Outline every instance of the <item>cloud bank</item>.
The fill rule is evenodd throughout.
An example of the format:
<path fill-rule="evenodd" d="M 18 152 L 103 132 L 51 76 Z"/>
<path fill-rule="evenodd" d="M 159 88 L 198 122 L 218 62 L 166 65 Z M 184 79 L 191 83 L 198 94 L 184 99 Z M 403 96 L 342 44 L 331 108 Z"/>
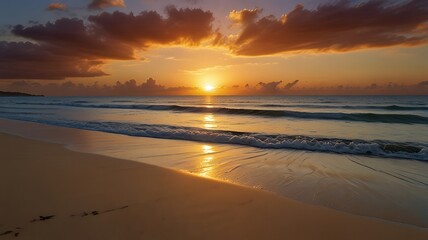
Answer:
<path fill-rule="evenodd" d="M 154 79 L 150 78 L 144 82 L 140 83 L 133 79 L 123 82 L 118 81 L 112 85 L 101 84 L 97 82 L 90 84 L 79 84 L 69 81 L 62 83 L 52 82 L 43 84 L 38 82 L 30 81 L 13 81 L 0 85 L 0 89 L 5 91 L 24 92 L 34 94 L 41 94 L 49 96 L 152 96 L 175 95 L 196 95 L 205 94 L 204 90 L 194 87 L 167 87 L 157 83 Z M 312 87 L 296 85 L 300 81 L 296 80 L 288 82 L 281 81 L 265 82 L 261 82 L 255 85 L 246 84 L 245 86 L 234 85 L 228 86 L 220 86 L 214 94 L 225 95 L 323 95 L 386 95 L 424 95 L 428 94 L 428 80 L 406 85 L 393 83 L 379 84 L 370 84 L 366 86 L 357 86 L 337 85 Z"/>
<path fill-rule="evenodd" d="M 169 88 L 159 84 L 158 85 L 154 79 L 150 78 L 144 82 L 140 83 L 133 79 L 123 82 L 118 81 L 113 85 L 100 84 L 96 82 L 90 85 L 73 83 L 74 82 L 69 81 L 62 83 L 55 83 L 43 84 L 32 81 L 14 81 L 3 86 L 3 89 L 11 90 L 13 89 L 22 92 L 35 93 L 50 96 L 126 96 L 145 96 L 182 95 L 191 94 L 197 92 L 198 88 L 186 87 L 175 87 Z"/>
<path fill-rule="evenodd" d="M 93 15 L 88 18 L 88 22 L 75 18 L 62 18 L 53 22 L 28 26 L 18 25 L 13 26 L 11 32 L 16 36 L 31 40 L 31 42 L 0 42 L 0 79 L 63 79 L 71 77 L 90 77 L 106 75 L 99 69 L 106 60 L 128 60 L 135 59 L 134 53 L 135 49 L 145 49 L 153 45 L 169 45 L 173 44 L 190 45 L 196 45 L 213 34 L 212 23 L 214 18 L 211 12 L 198 9 L 178 9 L 170 5 L 166 10 L 166 18 L 155 11 L 144 11 L 137 15 L 118 12 L 108 13 L 104 12 L 98 15 Z"/>

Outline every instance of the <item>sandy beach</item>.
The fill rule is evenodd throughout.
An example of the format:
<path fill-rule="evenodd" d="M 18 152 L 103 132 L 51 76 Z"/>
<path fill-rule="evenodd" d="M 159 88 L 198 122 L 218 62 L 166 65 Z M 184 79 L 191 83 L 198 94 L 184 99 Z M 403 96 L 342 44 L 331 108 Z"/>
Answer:
<path fill-rule="evenodd" d="M 70 151 L 59 145 L 26 139 L 1 133 L 0 142 L 3 150 L 0 165 L 0 190 L 3 196 L 0 201 L 1 210 L 0 219 L 0 239 L 200 239 L 428 239 L 428 233 L 426 229 L 357 216 L 319 207 L 308 205 L 254 189 L 217 181 L 141 163 Z"/>

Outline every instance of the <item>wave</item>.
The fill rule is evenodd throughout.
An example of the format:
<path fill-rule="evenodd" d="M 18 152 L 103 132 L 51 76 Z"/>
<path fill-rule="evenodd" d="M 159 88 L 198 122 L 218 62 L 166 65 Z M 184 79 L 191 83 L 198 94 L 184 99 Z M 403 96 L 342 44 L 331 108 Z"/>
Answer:
<path fill-rule="evenodd" d="M 258 109 L 235 108 L 215 107 L 199 107 L 191 106 L 169 105 L 157 105 L 135 104 L 87 104 L 65 103 L 57 104 L 59 103 L 16 103 L 20 104 L 57 105 L 75 107 L 98 108 L 121 109 L 136 109 L 145 110 L 168 111 L 199 113 L 214 113 L 223 114 L 244 115 L 270 117 L 282 117 L 306 119 L 333 120 L 352 121 L 369 122 L 392 123 L 415 124 L 428 124 L 428 117 L 410 114 L 389 114 L 367 113 L 350 113 L 314 112 L 307 112 L 284 110 Z"/>
<path fill-rule="evenodd" d="M 19 112 L 15 111 L 8 111 L 0 110 L 0 114 L 14 114 L 29 115 L 40 115 L 40 113 L 38 112 L 29 112 L 17 111 Z M 50 113 L 44 113 L 47 115 Z"/>
<path fill-rule="evenodd" d="M 183 127 L 167 125 L 156 125 L 114 122 L 76 121 L 56 119 L 45 119 L 35 118 L 30 115 L 7 115 L 6 118 L 17 120 L 28 121 L 64 127 L 98 131 L 132 136 L 184 140 L 204 142 L 234 144 L 243 145 L 261 148 L 276 149 L 292 149 L 336 153 L 351 154 L 410 159 L 428 161 L 428 146 L 415 143 L 403 143 L 388 141 L 377 140 L 371 141 L 329 138 L 324 138 L 305 136 L 298 136 L 278 134 L 279 135 L 267 135 L 258 133 L 216 130 L 210 130 L 192 127 Z"/>
<path fill-rule="evenodd" d="M 114 100 L 111 102 L 118 103 L 129 103 L 133 101 L 129 100 Z"/>
<path fill-rule="evenodd" d="M 342 106 L 338 105 L 321 105 L 305 104 L 307 105 L 302 104 L 298 105 L 280 104 L 264 104 L 259 106 L 263 107 L 280 108 L 294 107 L 303 108 L 324 109 L 339 109 L 360 110 L 368 109 L 377 110 L 399 111 L 427 111 L 428 107 L 420 107 L 409 106 L 389 105 L 379 106 L 357 105 L 354 106 L 350 105 L 346 105 Z"/>

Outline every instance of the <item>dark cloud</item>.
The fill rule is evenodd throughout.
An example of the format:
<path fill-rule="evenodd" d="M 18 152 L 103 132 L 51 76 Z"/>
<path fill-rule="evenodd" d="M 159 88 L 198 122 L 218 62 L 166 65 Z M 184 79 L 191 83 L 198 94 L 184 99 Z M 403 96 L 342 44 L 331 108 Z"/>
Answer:
<path fill-rule="evenodd" d="M 258 86 L 258 88 L 257 90 L 262 94 L 276 94 L 280 93 L 281 90 L 279 86 L 282 82 L 283 81 L 276 81 L 278 82 L 272 81 L 274 82 L 266 82 L 268 83 L 263 82 L 259 82 L 257 86 Z"/>
<path fill-rule="evenodd" d="M 125 7 L 125 1 L 123 0 L 93 0 L 89 3 L 88 8 L 90 10 L 98 10 L 111 7 Z"/>
<path fill-rule="evenodd" d="M 133 79 L 122 83 L 118 81 L 116 84 L 110 87 L 105 87 L 104 91 L 106 90 L 111 92 L 111 94 L 116 95 L 148 95 L 155 94 L 155 93 L 159 94 L 164 91 L 165 91 L 166 88 L 164 86 L 156 84 L 155 80 L 151 78 L 150 78 L 143 83 L 139 85 L 137 84 L 136 80 Z"/>
<path fill-rule="evenodd" d="M 323 5 L 314 10 L 307 10 L 302 5 L 298 5 L 290 12 L 279 19 L 272 16 L 260 17 L 261 9 L 236 11 L 231 12 L 230 18 L 241 26 L 241 31 L 235 41 L 231 44 L 231 48 L 235 53 L 243 55 L 262 55 L 296 51 L 347 51 L 362 48 L 384 47 L 398 45 L 414 45 L 425 43 L 428 38 L 428 1 L 412 0 L 402 4 L 390 4 L 385 0 L 369 1 L 358 4 L 352 4 L 351 1 L 343 0 L 329 5 Z"/>
<path fill-rule="evenodd" d="M 86 26 L 83 20 L 75 18 L 62 18 L 52 23 L 49 22 L 44 25 L 40 24 L 27 27 L 20 25 L 13 26 L 12 33 L 18 36 L 36 41 L 58 55 L 70 55 L 90 59 L 98 58 L 109 59 L 133 59 L 133 48 L 113 38 L 107 38 L 100 33 L 102 30 L 90 26 Z"/>
<path fill-rule="evenodd" d="M 368 89 L 374 89 L 378 88 L 378 85 L 375 83 L 373 83 L 366 88 Z"/>
<path fill-rule="evenodd" d="M 237 85 L 235 86 L 228 87 L 227 91 L 228 90 L 230 90 L 230 94 L 255 95 L 275 95 L 288 94 L 292 88 L 298 84 L 299 80 L 294 80 L 283 85 L 283 81 L 261 82 L 254 86 L 252 86 L 249 84 L 244 85 L 242 88 Z"/>
<path fill-rule="evenodd" d="M 423 82 L 419 82 L 417 85 L 417 86 L 422 87 L 428 87 L 428 81 L 422 81 Z"/>
<path fill-rule="evenodd" d="M 67 8 L 68 7 L 64 4 L 58 3 L 52 3 L 48 5 L 47 10 L 50 11 L 65 11 Z"/>
<path fill-rule="evenodd" d="M 284 87 L 284 89 L 290 89 L 294 87 L 299 81 L 300 80 L 295 80 L 292 82 L 287 83 Z"/>
<path fill-rule="evenodd" d="M 92 60 L 84 59 L 72 56 L 68 56 L 54 53 L 46 47 L 41 45 L 28 42 L 10 42 L 0 41 L 0 78 L 5 79 L 63 79 L 67 77 L 93 77 L 107 75 L 99 69 L 102 64 L 102 62 L 98 60 Z"/>
<path fill-rule="evenodd" d="M 69 77 L 91 77 L 105 75 L 99 68 L 106 60 L 124 60 L 135 59 L 134 54 L 135 49 L 144 49 L 155 44 L 181 44 L 194 45 L 200 43 L 203 39 L 211 37 L 214 33 L 211 24 L 214 19 L 211 12 L 198 9 L 178 9 L 170 5 L 166 10 L 166 18 L 154 11 L 146 11 L 137 15 L 118 12 L 106 13 L 89 17 L 88 22 L 75 18 L 62 18 L 53 22 L 28 26 L 19 25 L 13 26 L 11 31 L 14 35 L 34 41 L 30 43 L 2 42 L 0 56 L 2 67 L 0 74 L 0 79 L 63 79 Z M 58 66 L 55 70 L 40 65 L 44 62 L 54 63 L 50 66 Z M 39 56 L 33 66 L 29 63 L 38 53 Z M 19 46 L 25 46 L 21 50 Z M 15 73 L 10 69 L 16 69 Z M 15 59 L 9 62 L 8 59 Z"/>

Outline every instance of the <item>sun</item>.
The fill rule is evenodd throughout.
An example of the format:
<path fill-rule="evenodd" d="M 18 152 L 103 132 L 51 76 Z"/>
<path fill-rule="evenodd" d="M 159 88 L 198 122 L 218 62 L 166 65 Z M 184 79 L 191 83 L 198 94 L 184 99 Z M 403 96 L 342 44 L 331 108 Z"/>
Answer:
<path fill-rule="evenodd" d="M 203 87 L 204 91 L 209 92 L 213 92 L 211 91 L 215 90 L 215 87 L 211 85 L 206 85 Z"/>

